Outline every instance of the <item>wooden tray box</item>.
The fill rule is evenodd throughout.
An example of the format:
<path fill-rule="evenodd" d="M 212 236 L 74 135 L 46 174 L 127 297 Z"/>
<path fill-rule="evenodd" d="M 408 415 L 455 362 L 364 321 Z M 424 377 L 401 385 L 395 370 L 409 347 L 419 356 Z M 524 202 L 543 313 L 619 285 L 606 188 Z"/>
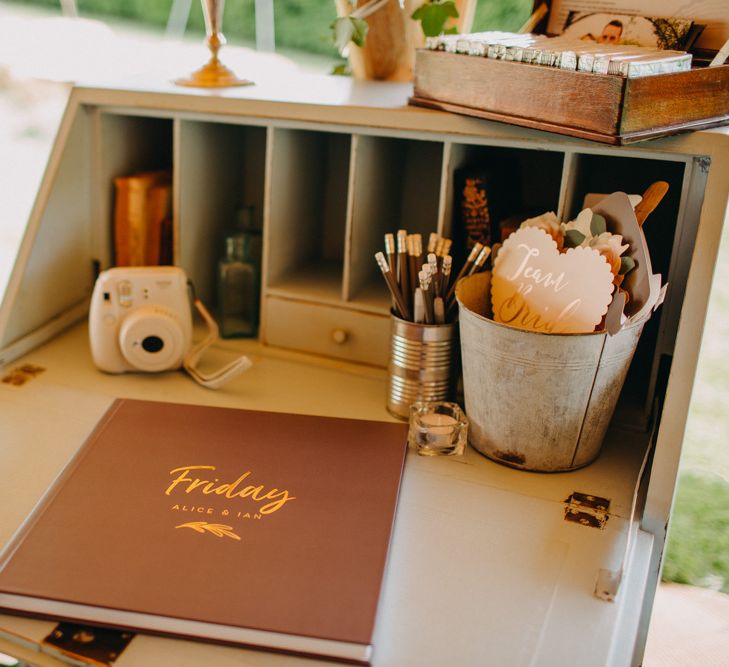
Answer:
<path fill-rule="evenodd" d="M 625 144 L 665 135 L 729 123 L 729 65 L 699 68 L 684 72 L 629 79 L 613 75 L 602 75 L 474 56 L 421 49 L 416 54 L 413 96 L 410 103 L 613 144 Z"/>

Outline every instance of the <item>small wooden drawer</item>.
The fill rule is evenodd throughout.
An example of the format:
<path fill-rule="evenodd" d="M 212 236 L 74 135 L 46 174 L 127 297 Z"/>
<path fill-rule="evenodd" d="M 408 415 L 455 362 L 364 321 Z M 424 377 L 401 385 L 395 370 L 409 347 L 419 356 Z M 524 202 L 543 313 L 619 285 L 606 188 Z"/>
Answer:
<path fill-rule="evenodd" d="M 384 367 L 388 364 L 390 321 L 389 317 L 301 301 L 269 296 L 265 300 L 265 317 L 262 338 L 266 344 Z"/>

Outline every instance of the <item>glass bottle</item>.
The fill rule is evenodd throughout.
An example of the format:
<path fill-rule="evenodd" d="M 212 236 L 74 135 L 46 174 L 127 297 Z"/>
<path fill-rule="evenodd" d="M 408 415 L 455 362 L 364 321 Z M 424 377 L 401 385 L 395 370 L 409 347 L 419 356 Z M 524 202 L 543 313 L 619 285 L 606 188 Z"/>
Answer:
<path fill-rule="evenodd" d="M 218 304 L 220 333 L 224 337 L 256 337 L 258 328 L 260 263 L 251 253 L 251 236 L 241 231 L 225 237 L 225 253 L 218 265 Z"/>
<path fill-rule="evenodd" d="M 248 205 L 239 209 L 234 230 L 237 233 L 246 235 L 249 239 L 248 244 L 248 253 L 260 271 L 262 255 L 262 232 L 255 215 L 255 207 Z"/>

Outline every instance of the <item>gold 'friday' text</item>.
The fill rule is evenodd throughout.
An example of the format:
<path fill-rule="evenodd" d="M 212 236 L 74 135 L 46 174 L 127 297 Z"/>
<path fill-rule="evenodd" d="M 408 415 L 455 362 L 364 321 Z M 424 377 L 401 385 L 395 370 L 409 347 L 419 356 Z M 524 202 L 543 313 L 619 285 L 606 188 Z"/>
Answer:
<path fill-rule="evenodd" d="M 239 487 L 253 472 L 248 471 L 238 477 L 234 482 L 218 484 L 219 479 L 208 480 L 190 476 L 192 470 L 215 470 L 215 466 L 195 465 L 176 468 L 170 471 L 171 475 L 179 473 L 166 490 L 164 494 L 169 495 L 179 485 L 186 485 L 184 492 L 189 494 L 198 488 L 204 495 L 224 495 L 227 499 L 240 498 L 249 498 L 254 501 L 259 502 L 270 501 L 260 507 L 258 511 L 262 514 L 270 514 L 277 511 L 287 502 L 296 498 L 289 495 L 288 491 L 275 488 L 265 491 L 263 485 Z"/>

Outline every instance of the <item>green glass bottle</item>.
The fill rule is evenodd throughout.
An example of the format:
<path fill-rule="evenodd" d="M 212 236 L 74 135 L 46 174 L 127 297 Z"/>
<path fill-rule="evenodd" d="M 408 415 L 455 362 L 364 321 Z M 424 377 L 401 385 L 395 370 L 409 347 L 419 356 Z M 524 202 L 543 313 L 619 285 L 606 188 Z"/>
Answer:
<path fill-rule="evenodd" d="M 225 238 L 225 253 L 218 264 L 217 288 L 220 333 L 224 338 L 247 337 L 256 337 L 258 330 L 259 317 L 260 259 L 252 254 L 252 236 L 244 232 L 235 232 Z"/>

